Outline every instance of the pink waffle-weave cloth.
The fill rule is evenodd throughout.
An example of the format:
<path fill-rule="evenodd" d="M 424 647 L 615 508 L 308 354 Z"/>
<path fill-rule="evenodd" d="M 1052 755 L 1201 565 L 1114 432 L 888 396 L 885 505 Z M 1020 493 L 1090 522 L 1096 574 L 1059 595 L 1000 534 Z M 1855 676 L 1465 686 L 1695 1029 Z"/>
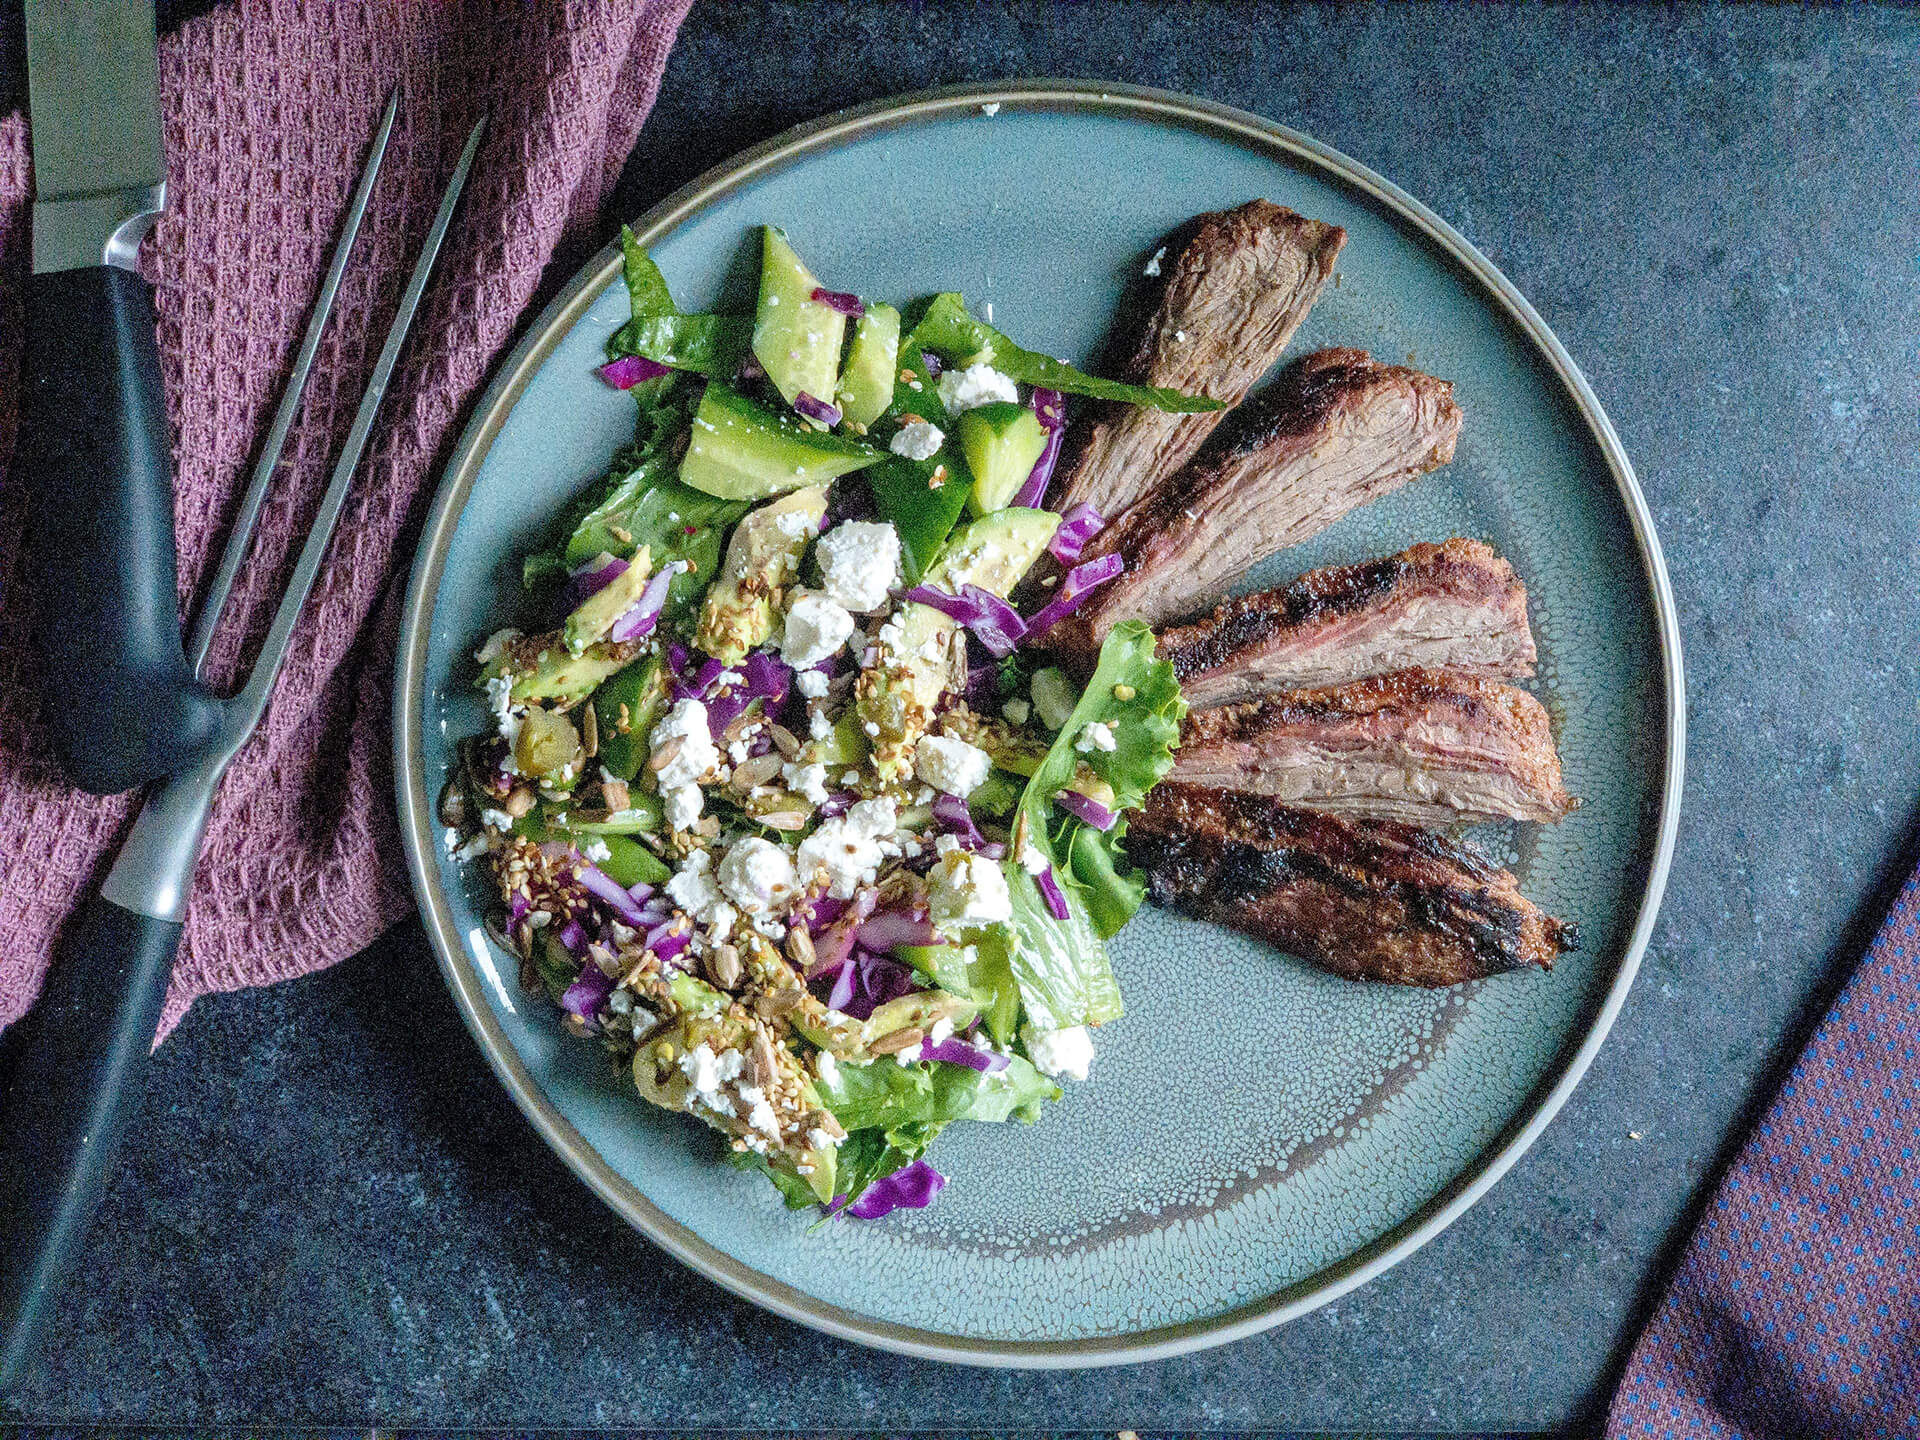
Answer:
<path fill-rule="evenodd" d="M 1920 1436 L 1920 877 L 1909 880 L 1863 961 L 1823 1020 L 1715 1194 L 1650 1325 L 1637 1343 L 1613 1401 L 1608 1440 L 1818 1440 Z"/>
<path fill-rule="evenodd" d="M 161 1028 L 164 1037 L 197 996 L 300 976 L 354 953 L 411 910 L 391 798 L 389 699 L 401 592 L 422 512 L 465 410 L 510 339 L 558 246 L 593 225 L 654 101 L 673 38 L 691 0 L 308 4 L 286 0 L 238 0 L 186 22 L 159 51 L 169 207 L 143 248 L 142 267 L 154 287 L 171 424 L 182 606 L 204 588 L 278 397 L 378 118 L 397 87 L 400 117 L 289 446 L 207 672 L 218 687 L 243 675 L 265 632 L 444 184 L 473 121 L 487 113 L 489 131 L 264 723 L 225 779 L 211 822 Z M 131 797 L 92 798 L 65 784 L 43 731 L 29 594 L 21 578 L 23 493 L 6 467 L 16 427 L 22 279 L 29 263 L 30 160 L 25 118 L 0 117 L 0 935 L 0 1028 L 29 1009 L 63 919 L 98 879 L 132 817 Z"/>

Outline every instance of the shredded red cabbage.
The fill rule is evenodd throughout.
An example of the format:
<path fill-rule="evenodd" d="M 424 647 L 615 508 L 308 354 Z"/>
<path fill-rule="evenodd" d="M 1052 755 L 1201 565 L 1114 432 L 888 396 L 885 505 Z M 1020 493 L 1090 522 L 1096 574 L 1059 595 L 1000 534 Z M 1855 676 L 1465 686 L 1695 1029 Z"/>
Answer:
<path fill-rule="evenodd" d="M 606 384 L 624 392 L 647 380 L 672 373 L 671 368 L 643 356 L 633 355 L 620 357 L 599 367 L 597 372 Z"/>
<path fill-rule="evenodd" d="M 1033 877 L 1053 918 L 1064 921 L 1069 918 L 1069 911 L 1065 897 L 1049 864 Z"/>
<path fill-rule="evenodd" d="M 1095 587 L 1116 577 L 1123 572 L 1126 564 L 1119 554 L 1110 554 L 1071 568 L 1063 578 L 1056 597 L 1026 621 L 1027 638 L 1037 638 L 1078 607 Z"/>
<path fill-rule="evenodd" d="M 1011 654 L 1025 634 L 1026 626 L 1016 610 L 1003 599 L 973 584 L 963 583 L 958 596 L 923 584 L 908 590 L 903 598 L 928 605 L 968 628 L 992 655 L 1002 657 Z"/>
<path fill-rule="evenodd" d="M 879 1006 L 913 992 L 914 971 L 890 956 L 871 951 L 856 943 L 850 961 L 841 968 L 827 1002 L 829 1006 L 859 1020 L 868 1019 Z"/>
<path fill-rule="evenodd" d="M 946 367 L 944 361 L 935 352 L 922 350 L 921 355 L 922 364 L 930 377 L 937 378 Z"/>
<path fill-rule="evenodd" d="M 905 911 L 894 910 L 879 913 L 860 923 L 855 932 L 855 945 L 877 952 L 888 952 L 900 946 L 929 946 L 939 943 L 932 926 L 924 911 Z"/>
<path fill-rule="evenodd" d="M 573 570 L 559 597 L 559 606 L 563 615 L 569 613 L 583 601 L 626 571 L 629 563 L 603 553 Z"/>
<path fill-rule="evenodd" d="M 815 809 L 815 817 L 822 820 L 834 818 L 845 814 L 858 799 L 857 793 L 849 791 L 830 792 L 828 799 Z"/>
<path fill-rule="evenodd" d="M 945 1185 L 947 1180 L 922 1159 L 915 1161 L 874 1183 L 849 1205 L 845 1205 L 845 1213 L 857 1219 L 868 1220 L 878 1219 L 900 1208 L 924 1208 Z"/>
<path fill-rule="evenodd" d="M 964 798 L 949 794 L 941 794 L 932 802 L 931 811 L 935 820 L 958 837 L 967 848 L 978 848 L 986 843 L 984 835 L 980 832 Z"/>
<path fill-rule="evenodd" d="M 1070 566 L 1078 560 L 1086 542 L 1101 530 L 1105 523 L 1103 517 L 1090 505 L 1083 503 L 1074 506 L 1066 512 L 1047 547 L 1050 554 L 1063 565 Z"/>
<path fill-rule="evenodd" d="M 654 894 L 655 890 L 654 886 L 645 882 L 639 882 L 627 888 L 627 893 L 636 903 L 643 904 Z"/>
<path fill-rule="evenodd" d="M 640 906 L 629 894 L 627 890 L 591 863 L 576 857 L 573 863 L 574 874 L 585 888 L 628 924 L 638 926 L 644 923 L 644 916 Z"/>
<path fill-rule="evenodd" d="M 922 1059 L 965 1066 L 985 1074 L 994 1074 L 1007 1069 L 1010 1063 L 1008 1056 L 993 1051 L 979 1049 L 967 1041 L 957 1038 L 950 1038 L 937 1044 L 922 1044 Z"/>
<path fill-rule="evenodd" d="M 615 988 L 615 979 L 604 974 L 597 965 L 590 962 L 584 965 L 578 977 L 562 994 L 561 1005 L 566 1011 L 584 1020 L 592 1020 Z"/>
<path fill-rule="evenodd" d="M 587 942 L 584 930 L 578 922 L 570 919 L 561 928 L 558 933 L 562 945 L 572 954 L 578 955 L 584 952 Z"/>
<path fill-rule="evenodd" d="M 1039 508 L 1044 497 L 1057 461 L 1064 431 L 1065 417 L 1064 399 L 1059 391 L 1036 387 L 1031 398 L 1031 405 L 1038 419 L 1048 433 L 1045 447 L 1026 480 L 1010 502 L 1013 506 Z"/>
<path fill-rule="evenodd" d="M 1114 811 L 1085 795 L 1073 790 L 1063 790 L 1053 797 L 1056 804 L 1095 829 L 1103 832 L 1111 830 L 1118 819 Z"/>
<path fill-rule="evenodd" d="M 671 581 L 681 568 L 681 562 L 673 562 L 651 575 L 636 602 L 613 623 L 607 637 L 614 642 L 624 642 L 640 638 L 651 632 L 655 626 L 666 602 Z"/>
<path fill-rule="evenodd" d="M 851 318 L 860 318 L 865 312 L 865 306 L 856 295 L 846 292 L 835 292 L 817 286 L 811 293 L 810 299 Z"/>
<path fill-rule="evenodd" d="M 816 398 L 804 391 L 799 391 L 792 401 L 792 408 L 800 414 L 830 428 L 840 423 L 842 412 L 838 407 L 826 401 Z"/>

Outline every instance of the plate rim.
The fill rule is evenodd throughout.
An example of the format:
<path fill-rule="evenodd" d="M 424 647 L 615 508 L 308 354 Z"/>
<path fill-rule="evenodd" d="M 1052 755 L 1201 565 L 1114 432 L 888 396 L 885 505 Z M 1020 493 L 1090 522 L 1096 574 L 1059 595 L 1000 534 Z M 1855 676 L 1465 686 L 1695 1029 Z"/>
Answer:
<path fill-rule="evenodd" d="M 1611 984 L 1583 1034 L 1564 1048 L 1517 1115 L 1435 1194 L 1398 1226 L 1299 1282 L 1223 1314 L 1119 1335 L 1036 1341 L 982 1339 L 896 1324 L 830 1304 L 746 1265 L 670 1217 L 610 1166 L 547 1098 L 500 1026 L 465 950 L 437 876 L 435 800 L 427 793 L 421 744 L 425 697 L 424 675 L 434 606 L 447 550 L 482 462 L 531 378 L 620 268 L 617 240 L 590 258 L 539 314 L 501 362 L 450 453 L 422 530 L 404 598 L 393 697 L 395 788 L 408 875 L 436 960 L 464 1021 L 501 1083 L 542 1139 L 615 1213 L 683 1264 L 763 1309 L 836 1337 L 919 1358 L 1001 1368 L 1087 1367 L 1165 1359 L 1240 1339 L 1306 1314 L 1373 1279 L 1438 1235 L 1506 1174 L 1557 1114 L 1593 1061 L 1625 1000 L 1651 936 L 1671 866 L 1677 833 L 1685 760 L 1685 686 L 1677 609 L 1651 513 L 1617 433 L 1578 365 L 1530 303 L 1483 254 L 1428 207 L 1365 165 L 1299 131 L 1223 103 L 1160 89 L 1099 80 L 1038 78 L 948 85 L 881 99 L 806 121 L 723 161 L 662 199 L 632 226 L 645 245 L 738 186 L 818 153 L 883 130 L 943 118 L 996 103 L 1171 124 L 1240 143 L 1359 191 L 1444 252 L 1507 316 L 1560 383 L 1608 465 L 1634 534 L 1657 623 L 1665 701 L 1664 774 L 1647 885 Z"/>

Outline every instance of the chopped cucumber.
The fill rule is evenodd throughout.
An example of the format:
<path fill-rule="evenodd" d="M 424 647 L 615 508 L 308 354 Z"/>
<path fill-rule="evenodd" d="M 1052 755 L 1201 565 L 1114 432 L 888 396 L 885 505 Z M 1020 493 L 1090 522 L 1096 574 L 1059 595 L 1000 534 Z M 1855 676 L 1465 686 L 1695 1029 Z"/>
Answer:
<path fill-rule="evenodd" d="M 964 412 L 956 422 L 960 446 L 976 479 L 968 503 L 975 515 L 982 516 L 1006 507 L 1028 478 L 1046 445 L 1047 434 L 1033 410 L 1021 404 L 994 402 Z"/>
<path fill-rule="evenodd" d="M 650 730 L 666 702 L 668 677 L 658 655 L 651 656 L 642 664 L 631 665 L 593 692 L 598 745 L 596 762 L 618 780 L 632 781 L 648 757 Z"/>
<path fill-rule="evenodd" d="M 752 350 L 772 382 L 789 405 L 802 392 L 824 402 L 834 395 L 847 317 L 810 297 L 819 283 L 779 230 L 771 226 L 763 228 L 763 256 L 760 289 L 753 330 Z"/>
<path fill-rule="evenodd" d="M 688 447 L 680 467 L 680 481 L 707 494 L 731 500 L 754 500 L 825 482 L 876 463 L 881 453 L 859 442 L 808 428 L 794 416 L 777 414 L 717 382 L 710 382 L 695 414 Z"/>
<path fill-rule="evenodd" d="M 901 315 L 893 306 L 874 303 L 856 323 L 852 343 L 836 389 L 836 399 L 847 422 L 861 426 L 869 426 L 886 411 L 894 395 L 898 361 Z"/>

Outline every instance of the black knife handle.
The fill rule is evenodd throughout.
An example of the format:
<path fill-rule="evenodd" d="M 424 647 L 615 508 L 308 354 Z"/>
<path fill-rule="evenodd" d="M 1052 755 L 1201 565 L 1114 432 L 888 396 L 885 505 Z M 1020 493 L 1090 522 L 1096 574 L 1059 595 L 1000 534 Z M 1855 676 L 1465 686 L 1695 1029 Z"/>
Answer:
<path fill-rule="evenodd" d="M 140 1104 L 151 1050 L 183 926 L 93 898 L 70 919 L 60 938 L 41 996 L 24 1020 L 12 1082 L 0 1106 L 0 1390 L 25 1381 L 38 1361 L 41 1337 L 65 1277 L 73 1272 L 108 1180 L 127 1120 Z"/>
<path fill-rule="evenodd" d="M 26 288 L 16 473 L 30 496 L 27 580 L 35 588 L 48 724 L 58 754 L 72 781 L 92 793 L 118 793 L 177 770 L 204 750 L 220 721 L 220 704 L 193 680 L 183 653 L 178 605 L 169 443 L 152 299 L 144 280 L 132 271 L 106 265 L 30 275 Z"/>

